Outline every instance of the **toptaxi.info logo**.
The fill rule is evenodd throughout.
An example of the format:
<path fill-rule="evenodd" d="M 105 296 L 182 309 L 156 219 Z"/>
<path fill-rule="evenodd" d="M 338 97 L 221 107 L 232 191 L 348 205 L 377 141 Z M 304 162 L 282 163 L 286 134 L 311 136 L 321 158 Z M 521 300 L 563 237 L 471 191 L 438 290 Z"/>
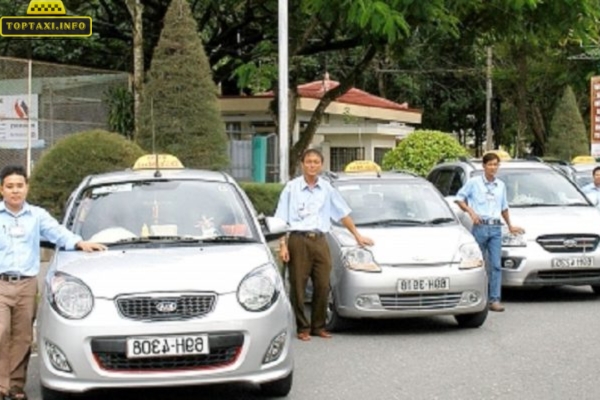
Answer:
<path fill-rule="evenodd" d="M 61 0 L 31 0 L 27 9 L 27 16 L 4 16 L 0 18 L 0 36 L 7 37 L 89 37 L 92 33 L 92 19 L 88 16 L 66 16 L 67 11 Z"/>

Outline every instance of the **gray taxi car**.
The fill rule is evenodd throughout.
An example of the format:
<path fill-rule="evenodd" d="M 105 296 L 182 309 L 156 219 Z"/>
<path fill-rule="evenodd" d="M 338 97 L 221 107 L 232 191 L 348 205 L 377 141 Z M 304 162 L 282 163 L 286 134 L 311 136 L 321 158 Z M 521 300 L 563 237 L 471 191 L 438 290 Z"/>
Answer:
<path fill-rule="evenodd" d="M 480 250 L 471 233 L 462 226 L 448 204 L 434 186 L 421 177 L 408 173 L 348 173 L 330 176 L 331 182 L 353 210 L 351 215 L 360 232 L 374 240 L 374 247 L 360 248 L 346 229 L 336 225 L 328 236 L 333 264 L 327 324 L 330 330 L 346 329 L 350 320 L 365 319 L 419 317 L 445 315 L 454 316 L 460 327 L 480 327 L 487 318 L 487 279 Z"/>
<path fill-rule="evenodd" d="M 292 387 L 293 355 L 290 341 L 294 333 L 292 311 L 266 237 L 285 233 L 285 226 L 272 219 L 259 219 L 249 200 L 233 179 L 225 173 L 177 168 L 129 170 L 87 177 L 73 193 L 68 204 L 64 224 L 85 239 L 105 243 L 108 251 L 90 254 L 57 249 L 50 266 L 39 312 L 37 337 L 43 399 L 55 399 L 95 389 L 193 385 L 236 382 L 255 383 L 266 396 L 286 396 Z"/>
<path fill-rule="evenodd" d="M 585 286 L 590 284 L 595 294 L 600 294 L 600 214 L 592 202 L 571 179 L 555 166 L 543 162 L 517 159 L 501 161 L 497 175 L 506 185 L 512 223 L 525 229 L 525 235 L 511 235 L 503 225 L 502 251 L 503 287 L 533 287 L 567 285 Z M 483 175 L 481 160 L 460 159 L 440 162 L 430 172 L 427 177 L 452 204 L 457 192 L 469 178 Z M 459 212 L 462 221 L 469 229 L 471 222 L 466 214 Z"/>

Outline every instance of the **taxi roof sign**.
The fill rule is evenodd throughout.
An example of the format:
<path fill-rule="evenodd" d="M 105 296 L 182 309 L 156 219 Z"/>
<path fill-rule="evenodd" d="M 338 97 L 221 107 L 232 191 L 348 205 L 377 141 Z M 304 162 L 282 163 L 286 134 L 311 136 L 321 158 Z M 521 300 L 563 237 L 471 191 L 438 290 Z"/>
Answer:
<path fill-rule="evenodd" d="M 577 156 L 572 159 L 572 164 L 592 164 L 596 163 L 596 159 L 592 156 L 586 155 L 580 155 L 582 156 Z"/>
<path fill-rule="evenodd" d="M 31 0 L 28 6 L 27 13 L 29 15 L 66 15 L 66 9 L 62 1 L 63 0 Z"/>
<path fill-rule="evenodd" d="M 141 157 L 137 159 L 133 167 L 133 170 L 156 169 L 183 169 L 184 167 L 180 160 L 176 157 L 172 155 L 168 154 L 149 154 Z"/>
<path fill-rule="evenodd" d="M 503 150 L 489 150 L 491 151 L 487 151 L 484 155 L 488 153 L 493 153 L 497 155 L 500 159 L 502 161 L 511 160 L 512 158 L 509 153 Z"/>
<path fill-rule="evenodd" d="M 381 167 L 376 163 L 372 161 L 366 160 L 357 160 L 351 162 L 345 167 L 344 172 L 381 172 Z"/>

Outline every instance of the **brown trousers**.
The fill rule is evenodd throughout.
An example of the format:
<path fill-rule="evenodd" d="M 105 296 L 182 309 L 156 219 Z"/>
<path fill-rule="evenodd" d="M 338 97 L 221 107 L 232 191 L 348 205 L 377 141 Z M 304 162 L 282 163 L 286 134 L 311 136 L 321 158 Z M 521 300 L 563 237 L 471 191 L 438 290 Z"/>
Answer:
<path fill-rule="evenodd" d="M 0 281 L 0 393 L 7 393 L 10 388 L 14 387 L 25 388 L 27 370 L 33 337 L 33 324 L 36 312 L 37 279 L 34 277 L 14 282 Z"/>
<path fill-rule="evenodd" d="M 325 328 L 331 269 L 330 249 L 324 236 L 312 238 L 297 234 L 290 234 L 288 241 L 288 249 L 290 257 L 289 265 L 290 291 L 290 297 L 295 314 L 298 332 L 317 332 Z M 309 276 L 311 278 L 313 286 L 311 321 L 309 322 L 305 314 L 304 303 L 305 292 Z"/>

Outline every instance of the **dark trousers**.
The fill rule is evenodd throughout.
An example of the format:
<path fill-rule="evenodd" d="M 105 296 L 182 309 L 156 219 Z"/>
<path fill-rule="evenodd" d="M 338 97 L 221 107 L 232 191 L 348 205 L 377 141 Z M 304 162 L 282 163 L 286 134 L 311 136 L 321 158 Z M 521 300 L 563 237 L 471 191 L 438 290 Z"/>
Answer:
<path fill-rule="evenodd" d="M 325 328 L 331 267 L 330 251 L 325 236 L 307 237 L 300 234 L 290 234 L 288 242 L 288 249 L 290 257 L 289 265 L 290 291 L 291 302 L 295 313 L 298 332 L 317 332 Z M 311 278 L 313 287 L 311 321 L 309 322 L 305 314 L 304 303 L 305 292 L 309 276 Z"/>

